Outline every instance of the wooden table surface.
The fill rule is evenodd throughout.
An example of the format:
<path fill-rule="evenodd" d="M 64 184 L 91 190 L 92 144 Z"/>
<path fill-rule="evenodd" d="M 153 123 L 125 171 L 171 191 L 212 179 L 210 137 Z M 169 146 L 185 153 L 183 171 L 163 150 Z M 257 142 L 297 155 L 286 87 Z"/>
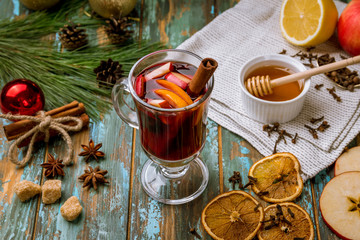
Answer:
<path fill-rule="evenodd" d="M 218 194 L 231 190 L 231 185 L 227 180 L 234 170 L 240 171 L 243 177 L 243 183 L 247 182 L 246 176 L 251 165 L 263 157 L 245 139 L 232 133 L 209 119 L 207 141 L 201 157 L 208 167 L 210 175 L 209 185 L 203 194 L 197 199 L 190 203 L 178 206 L 170 206 L 159 203 L 148 197 L 141 187 L 139 178 L 142 166 L 147 159 L 140 145 L 138 132 L 122 122 L 115 112 L 111 111 L 105 115 L 100 123 L 91 123 L 89 129 L 72 136 L 76 156 L 81 150 L 80 144 L 87 144 L 90 139 L 103 143 L 102 151 L 106 152 L 106 158 L 99 163 L 100 167 L 108 170 L 109 185 L 99 187 L 98 191 L 82 189 L 82 183 L 77 180 L 87 165 L 81 158 L 76 158 L 73 166 L 65 168 L 66 175 L 62 181 L 62 197 L 56 204 L 44 205 L 38 196 L 25 203 L 21 202 L 14 194 L 14 185 L 21 180 L 28 180 L 42 185 L 45 179 L 40 165 L 48 153 L 54 153 L 61 158 L 66 154 L 66 147 L 60 139 L 52 141 L 48 144 L 40 144 L 30 164 L 24 168 L 18 168 L 6 159 L 9 143 L 1 132 L 0 171 L 0 239 L 180 239 L 195 239 L 189 232 L 189 228 L 195 228 L 203 239 L 211 239 L 201 226 L 200 219 L 201 212 L 205 205 Z M 228 8 L 234 6 L 239 0 L 195 0 L 191 1 L 177 0 L 139 0 L 136 8 L 140 21 L 135 30 L 136 37 L 167 43 L 169 47 L 174 48 Z M 296 202 L 308 211 L 313 221 L 317 239 L 338 239 L 323 222 L 319 209 L 319 197 L 325 185 L 333 176 L 332 166 L 305 183 L 303 193 Z M 60 213 L 60 206 L 72 195 L 78 196 L 84 209 L 81 215 L 75 222 L 65 222 Z M 26 12 L 25 8 L 15 0 L 0 0 L 0 18 Z M 359 145 L 360 137 L 358 136 L 351 145 Z M 97 166 L 96 162 L 90 162 L 90 166 Z"/>

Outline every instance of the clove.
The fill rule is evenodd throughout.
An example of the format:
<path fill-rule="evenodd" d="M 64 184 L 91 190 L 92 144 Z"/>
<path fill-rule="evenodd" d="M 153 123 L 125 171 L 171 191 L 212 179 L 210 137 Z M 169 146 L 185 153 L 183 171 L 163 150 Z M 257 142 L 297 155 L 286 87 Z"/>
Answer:
<path fill-rule="evenodd" d="M 270 137 L 273 132 L 274 134 L 274 132 L 278 134 L 278 137 L 276 141 L 274 146 L 273 153 L 274 155 L 277 151 L 277 146 L 280 142 L 282 139 L 286 145 L 287 143 L 285 136 L 290 138 L 291 140 L 292 138 L 292 143 L 295 144 L 296 142 L 296 138 L 293 142 L 293 135 L 287 132 L 286 130 L 280 129 L 280 124 L 276 122 L 271 126 L 270 124 L 263 125 L 263 131 L 267 132 L 269 137 Z M 294 135 L 296 135 L 295 139 L 297 136 L 297 134 Z"/>
<path fill-rule="evenodd" d="M 234 171 L 233 174 L 233 176 L 232 176 L 227 180 L 232 183 L 232 186 L 234 190 L 235 188 L 235 184 L 238 183 L 239 183 L 239 189 L 242 189 L 243 187 L 242 183 L 241 178 L 240 172 L 236 171 Z"/>
<path fill-rule="evenodd" d="M 313 124 L 314 124 L 323 120 L 324 118 L 324 116 L 317 118 L 311 118 L 310 122 Z"/>
<path fill-rule="evenodd" d="M 342 101 L 340 97 L 335 93 L 336 90 L 334 86 L 333 88 L 329 89 L 331 88 L 327 88 L 328 91 L 333 97 L 337 102 L 341 102 Z"/>
<path fill-rule="evenodd" d="M 318 131 L 323 132 L 328 128 L 330 127 L 330 126 L 327 121 L 323 121 L 319 127 L 317 129 Z"/>
<path fill-rule="evenodd" d="M 292 218 L 295 218 L 295 214 L 292 212 L 290 208 L 287 208 L 287 210 L 289 214 Z"/>
<path fill-rule="evenodd" d="M 201 237 L 197 232 L 195 228 L 190 228 L 190 233 L 196 237 L 196 238 L 201 239 Z"/>
<path fill-rule="evenodd" d="M 354 91 L 354 87 L 355 85 L 360 83 L 360 79 L 357 71 L 352 71 L 348 68 L 343 68 L 330 72 L 325 73 L 325 75 L 329 77 L 331 79 L 336 83 L 342 86 L 346 89 L 350 91 Z M 319 57 L 318 58 L 318 62 L 320 66 L 331 63 L 335 62 L 335 58 L 330 56 L 329 54 L 326 54 Z M 336 97 L 338 95 L 334 94 L 336 95 L 333 95 L 336 100 L 339 101 L 338 99 L 341 99 Z M 340 55 L 341 59 L 346 59 L 347 57 Z"/>
<path fill-rule="evenodd" d="M 304 126 L 307 128 L 312 135 L 314 139 L 318 139 L 318 137 L 316 129 L 313 128 L 305 124 Z"/>
<path fill-rule="evenodd" d="M 323 88 L 324 84 L 316 84 L 315 87 L 316 90 L 320 90 L 321 88 L 322 86 Z"/>
<path fill-rule="evenodd" d="M 291 141 L 293 144 L 296 144 L 297 139 L 298 135 L 297 132 L 294 137 Z"/>

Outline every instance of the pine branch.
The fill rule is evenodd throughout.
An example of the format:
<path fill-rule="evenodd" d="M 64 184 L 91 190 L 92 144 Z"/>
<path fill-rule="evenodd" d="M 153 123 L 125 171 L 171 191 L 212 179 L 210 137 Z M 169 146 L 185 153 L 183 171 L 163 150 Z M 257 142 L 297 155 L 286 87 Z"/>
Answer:
<path fill-rule="evenodd" d="M 64 3 L 61 4 L 60 9 L 54 9 L 54 12 L 49 12 L 48 10 L 31 12 L 29 15 L 23 16 L 18 16 L 14 19 L 8 18 L 0 21 L 0 36 L 4 38 L 31 39 L 38 39 L 47 35 L 58 32 L 59 28 L 62 27 L 67 20 L 68 16 L 75 16 L 70 19 L 83 26 L 90 27 L 98 27 L 102 21 L 98 20 L 99 19 L 90 18 L 84 14 L 84 7 L 87 1 L 83 0 L 72 0 L 70 1 L 61 1 Z"/>
<path fill-rule="evenodd" d="M 106 60 L 110 58 L 121 63 L 125 72 L 128 73 L 132 65 L 141 57 L 162 47 L 159 43 L 151 44 L 145 42 L 141 43 L 141 49 L 137 43 L 122 47 L 109 46 L 88 48 L 80 51 L 65 52 L 61 53 L 45 48 L 38 47 L 30 48 L 22 44 L 22 41 L 13 41 L 11 45 L 7 39 L 0 38 L 0 79 L 2 85 L 11 80 L 18 78 L 25 78 L 33 81 L 38 84 L 45 94 L 47 109 L 55 108 L 75 100 L 77 100 L 84 103 L 91 118 L 99 120 L 99 112 L 106 112 L 111 106 L 109 101 L 110 91 L 104 89 L 98 88 L 95 74 L 93 73 L 93 69 L 99 65 L 101 60 Z"/>
<path fill-rule="evenodd" d="M 144 42 L 121 47 L 109 46 L 101 47 L 95 44 L 91 44 L 78 51 L 59 52 L 56 45 L 45 38 L 51 34 L 57 33 L 71 15 L 72 21 L 80 24 L 88 29 L 99 27 L 101 20 L 90 18 L 84 14 L 83 9 L 87 7 L 87 0 L 73 0 L 64 2 L 56 12 L 42 11 L 33 12 L 26 16 L 22 16 L 15 19 L 8 19 L 0 20 L 0 84 L 3 85 L 16 78 L 26 78 L 38 84 L 45 94 L 46 103 L 45 108 L 52 109 L 76 100 L 85 104 L 89 116 L 95 121 L 100 119 L 99 113 L 103 113 L 111 108 L 110 98 L 110 91 L 98 88 L 98 84 L 93 69 L 99 65 L 101 60 L 113 59 L 123 65 L 123 69 L 126 75 L 134 63 L 143 56 L 149 53 L 163 48 L 162 44 Z"/>

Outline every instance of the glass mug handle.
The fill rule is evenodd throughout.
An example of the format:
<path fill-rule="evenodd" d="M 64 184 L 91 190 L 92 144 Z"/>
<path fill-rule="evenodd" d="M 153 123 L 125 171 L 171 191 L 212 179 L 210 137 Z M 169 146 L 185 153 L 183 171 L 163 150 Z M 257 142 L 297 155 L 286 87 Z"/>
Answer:
<path fill-rule="evenodd" d="M 122 78 L 117 81 L 112 90 L 112 101 L 116 112 L 124 122 L 125 122 L 132 127 L 138 129 L 139 127 L 137 115 L 136 111 L 128 105 L 128 104 L 124 98 L 125 95 L 130 94 L 128 83 L 128 79 L 126 78 Z"/>

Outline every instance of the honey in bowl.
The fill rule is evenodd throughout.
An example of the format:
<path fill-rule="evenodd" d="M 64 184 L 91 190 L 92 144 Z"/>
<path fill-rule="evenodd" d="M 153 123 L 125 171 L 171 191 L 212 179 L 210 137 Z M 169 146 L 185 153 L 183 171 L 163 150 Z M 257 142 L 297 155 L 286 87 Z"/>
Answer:
<path fill-rule="evenodd" d="M 285 101 L 293 99 L 297 97 L 301 92 L 303 88 L 298 82 L 292 82 L 284 85 L 278 86 L 272 88 L 273 93 L 259 98 L 264 100 L 271 101 Z M 295 73 L 291 69 L 281 66 L 270 65 L 266 65 L 255 69 L 248 74 L 245 79 L 247 79 L 256 76 L 264 76 L 268 75 L 271 80 Z"/>

